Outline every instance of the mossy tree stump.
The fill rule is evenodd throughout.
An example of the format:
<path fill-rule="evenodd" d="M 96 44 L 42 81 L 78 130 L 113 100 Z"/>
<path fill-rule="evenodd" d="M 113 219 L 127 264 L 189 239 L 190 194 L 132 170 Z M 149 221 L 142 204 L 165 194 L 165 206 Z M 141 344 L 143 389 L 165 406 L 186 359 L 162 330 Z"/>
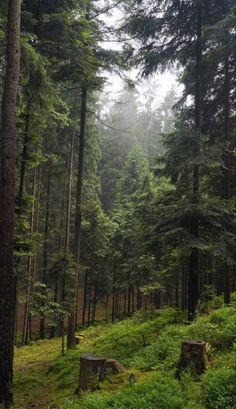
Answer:
<path fill-rule="evenodd" d="M 99 389 L 99 382 L 105 378 L 105 374 L 106 358 L 100 358 L 95 356 L 91 354 L 85 354 L 80 357 L 80 369 L 79 384 L 77 392 L 84 391 L 89 391 L 87 390 L 93 391 Z"/>
<path fill-rule="evenodd" d="M 113 375 L 117 374 L 121 372 L 125 371 L 124 366 L 114 359 L 110 358 L 100 358 L 92 354 L 85 354 L 80 357 L 80 369 L 79 384 L 75 392 L 75 393 L 80 394 L 81 391 L 94 391 L 99 389 L 99 382 L 104 380 L 106 376 Z"/>
<path fill-rule="evenodd" d="M 180 378 L 183 371 L 188 369 L 193 376 L 197 377 L 204 373 L 206 369 L 207 361 L 207 343 L 202 341 L 183 341 L 182 344 L 182 348 L 181 355 L 176 374 L 177 378 Z"/>

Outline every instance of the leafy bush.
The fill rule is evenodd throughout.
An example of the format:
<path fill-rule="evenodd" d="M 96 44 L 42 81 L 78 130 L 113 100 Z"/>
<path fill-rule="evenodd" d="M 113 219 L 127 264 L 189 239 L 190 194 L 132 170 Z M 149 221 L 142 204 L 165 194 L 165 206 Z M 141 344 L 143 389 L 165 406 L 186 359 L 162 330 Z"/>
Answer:
<path fill-rule="evenodd" d="M 96 354 L 101 355 L 111 356 L 119 360 L 126 365 L 131 366 L 132 356 L 139 351 L 142 355 L 148 344 L 153 343 L 164 327 L 174 323 L 179 322 L 183 319 L 183 314 L 178 312 L 173 309 L 164 309 L 159 311 L 151 312 L 150 311 L 137 313 L 132 319 L 125 320 L 112 326 L 103 334 L 96 338 L 92 345 L 92 349 Z"/>
<path fill-rule="evenodd" d="M 63 409 L 128 409 L 126 408 L 133 409 L 182 409 L 191 408 L 188 405 L 188 399 L 182 388 L 180 383 L 171 377 L 164 377 L 156 374 L 147 382 L 140 382 L 124 389 L 115 394 L 105 393 L 85 394 L 81 400 L 77 400 L 68 401 L 63 407 Z"/>
<path fill-rule="evenodd" d="M 216 349 L 220 350 L 224 350 L 232 347 L 236 339 L 236 308 L 232 306 L 230 307 L 223 307 L 214 311 L 209 315 L 200 317 L 190 326 L 188 332 L 189 336 L 195 339 L 203 339 L 207 341 Z"/>
<path fill-rule="evenodd" d="M 143 350 L 134 355 L 134 357 L 132 361 L 132 365 L 141 369 L 156 369 L 162 367 L 165 369 L 169 369 L 176 366 L 180 355 L 181 342 L 183 339 L 186 332 L 186 327 L 184 326 L 171 325 L 163 330 L 154 342 L 149 346 Z"/>
<path fill-rule="evenodd" d="M 236 372 L 234 368 L 220 368 L 209 371 L 204 377 L 202 383 L 202 400 L 204 404 L 206 409 L 236 409 Z"/>

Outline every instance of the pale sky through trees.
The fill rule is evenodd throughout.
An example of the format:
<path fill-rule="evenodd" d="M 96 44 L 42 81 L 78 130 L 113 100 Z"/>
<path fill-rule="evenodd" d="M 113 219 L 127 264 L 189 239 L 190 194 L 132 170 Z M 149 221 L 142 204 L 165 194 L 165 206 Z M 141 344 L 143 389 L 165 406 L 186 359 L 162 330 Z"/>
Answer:
<path fill-rule="evenodd" d="M 154 104 L 158 106 L 168 92 L 172 89 L 176 89 L 177 94 L 181 94 L 182 90 L 182 86 L 178 84 L 176 77 L 173 72 L 167 71 L 161 74 L 156 74 L 148 79 L 142 79 L 138 69 L 133 69 L 129 72 L 125 72 L 123 75 L 134 82 L 139 96 L 140 102 L 144 101 L 145 88 L 148 88 L 150 83 L 156 87 L 156 97 Z M 103 47 L 107 49 L 117 50 L 121 50 L 122 44 L 116 37 L 116 30 L 122 18 L 122 12 L 117 7 L 100 16 L 100 17 L 111 30 L 110 38 L 107 42 L 103 42 Z M 117 74 L 106 72 L 106 76 L 107 80 L 104 89 L 103 94 L 105 94 L 105 99 L 113 100 L 117 99 L 119 94 L 125 85 L 125 81 L 121 76 Z M 107 1 L 101 0 L 100 2 L 103 7 L 107 5 Z"/>

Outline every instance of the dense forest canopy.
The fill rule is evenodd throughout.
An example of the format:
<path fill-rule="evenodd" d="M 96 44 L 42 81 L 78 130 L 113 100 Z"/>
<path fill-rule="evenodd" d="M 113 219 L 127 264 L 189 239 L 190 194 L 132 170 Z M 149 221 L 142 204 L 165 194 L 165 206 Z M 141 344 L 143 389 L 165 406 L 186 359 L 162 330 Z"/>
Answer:
<path fill-rule="evenodd" d="M 76 331 L 79 326 L 88 327 L 100 320 L 115 321 L 126 318 L 143 309 L 169 307 L 186 311 L 189 323 L 201 312 L 202 302 L 210 301 L 214 296 L 222 296 L 226 305 L 230 305 L 232 292 L 236 290 L 235 160 L 236 116 L 236 0 L 111 0 L 107 1 L 85 0 L 0 0 L 0 74 L 1 120 L 0 137 L 1 149 L 0 204 L 0 407 L 9 408 L 13 401 L 13 359 L 14 345 L 23 346 L 36 339 L 61 337 L 62 354 L 76 345 Z M 164 94 L 155 76 L 170 70 L 178 80 Z M 107 83 L 115 74 L 121 78 L 122 88 L 119 93 L 106 92 Z"/>

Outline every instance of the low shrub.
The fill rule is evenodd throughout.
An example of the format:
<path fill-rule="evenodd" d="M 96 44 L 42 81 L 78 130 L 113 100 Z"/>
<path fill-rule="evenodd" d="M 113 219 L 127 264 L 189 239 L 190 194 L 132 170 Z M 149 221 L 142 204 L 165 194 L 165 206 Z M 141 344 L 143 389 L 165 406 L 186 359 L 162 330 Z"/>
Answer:
<path fill-rule="evenodd" d="M 236 373 L 235 368 L 223 368 L 211 370 L 203 377 L 201 389 L 202 401 L 206 409 L 236 409 Z"/>
<path fill-rule="evenodd" d="M 142 408 L 151 409 L 184 409 L 188 408 L 191 409 L 188 402 L 188 398 L 184 392 L 179 382 L 169 376 L 164 377 L 156 374 L 147 382 L 139 382 L 131 387 L 124 388 L 117 393 L 116 394 L 104 393 L 85 394 L 80 400 L 74 400 L 66 402 L 62 408 L 65 409 L 144 409 Z"/>

